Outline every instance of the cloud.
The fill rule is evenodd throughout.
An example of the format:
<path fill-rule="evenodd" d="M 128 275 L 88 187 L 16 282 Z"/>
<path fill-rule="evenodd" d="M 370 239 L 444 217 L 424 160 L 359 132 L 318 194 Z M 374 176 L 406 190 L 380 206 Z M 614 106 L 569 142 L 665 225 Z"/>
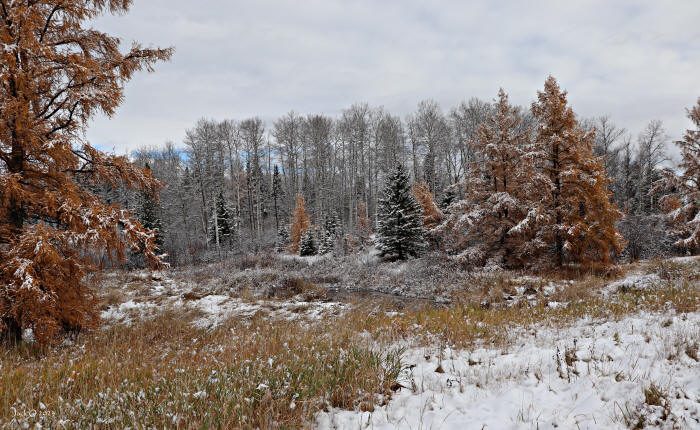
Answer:
<path fill-rule="evenodd" d="M 285 0 L 228 1 L 136 0 L 130 15 L 100 18 L 94 25 L 122 37 L 125 44 L 133 40 L 177 48 L 171 63 L 158 65 L 156 74 L 141 74 L 128 84 L 125 102 L 113 119 L 97 119 L 87 134 L 93 143 L 122 153 L 143 145 L 159 145 L 168 140 L 181 142 L 185 132 L 199 117 L 240 118 L 258 115 L 269 120 L 288 111 L 335 114 L 355 102 L 367 102 L 404 116 L 413 110 L 421 99 L 434 98 L 445 110 L 473 96 L 491 100 L 502 85 L 510 94 L 513 102 L 528 106 L 548 74 L 555 75 L 569 92 L 572 105 L 581 116 L 611 115 L 615 122 L 636 134 L 652 119 L 662 119 L 672 137 L 678 138 L 688 125 L 683 111 L 700 96 L 700 31 L 700 7 L 693 1 L 662 2 L 645 0 L 559 2 L 555 1 L 451 1 Z"/>

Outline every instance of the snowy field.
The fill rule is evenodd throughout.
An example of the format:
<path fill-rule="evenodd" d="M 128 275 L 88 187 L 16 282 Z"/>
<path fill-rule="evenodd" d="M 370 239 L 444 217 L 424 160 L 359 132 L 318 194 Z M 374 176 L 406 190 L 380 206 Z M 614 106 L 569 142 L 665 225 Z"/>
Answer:
<path fill-rule="evenodd" d="M 370 254 L 342 262 L 335 269 L 323 258 L 276 257 L 264 256 L 207 267 L 161 271 L 115 271 L 100 279 L 103 327 L 94 332 L 69 340 L 36 359 L 30 349 L 0 356 L 0 385 L 5 391 L 0 429 L 39 428 L 139 428 L 265 428 L 382 429 L 700 429 L 700 258 L 677 258 L 628 265 L 609 275 L 537 274 L 505 271 L 456 273 L 444 264 L 430 271 L 430 257 L 410 264 L 378 264 Z M 401 294 L 403 281 L 419 292 L 408 297 Z"/>
<path fill-rule="evenodd" d="M 674 312 L 659 314 L 642 313 L 614 322 L 583 319 L 567 328 L 536 327 L 513 334 L 513 347 L 505 349 L 452 349 L 448 347 L 408 347 L 404 357 L 406 367 L 401 376 L 402 387 L 386 406 L 377 406 L 372 412 L 335 410 L 318 414 L 316 425 L 325 429 L 505 429 L 623 429 L 637 426 L 687 429 L 700 428 L 700 366 L 697 349 L 700 338 L 700 313 L 678 315 Z M 657 394 L 658 401 L 648 398 Z"/>
<path fill-rule="evenodd" d="M 396 392 L 387 403 L 378 396 L 376 404 L 350 410 L 334 408 L 316 414 L 314 426 L 324 429 L 531 429 L 577 428 L 582 429 L 615 428 L 700 428 L 700 364 L 697 359 L 700 339 L 700 312 L 679 313 L 669 306 L 664 312 L 639 312 L 617 321 L 584 317 L 563 328 L 540 325 L 512 330 L 505 348 L 451 348 L 438 340 L 432 345 L 405 339 L 389 345 L 377 344 L 378 349 L 401 349 L 403 366 Z M 230 318 L 247 318 L 258 313 L 273 320 L 298 320 L 311 322 L 340 315 L 352 305 L 335 301 L 305 300 L 302 294 L 282 300 L 251 298 L 246 300 L 221 293 L 220 287 L 208 293 L 184 295 L 181 286 L 161 274 L 151 277 L 145 273 L 135 278 L 147 281 L 148 287 L 126 297 L 126 301 L 103 311 L 103 318 L 113 323 L 128 323 L 135 318 L 143 319 L 167 309 L 197 313 L 193 323 L 199 328 L 211 328 Z M 534 305 L 542 299 L 549 308 L 567 307 L 568 303 L 548 299 L 574 281 L 545 281 L 533 276 L 512 276 L 512 295 L 504 294 L 503 303 L 507 306 L 520 304 Z M 613 301 L 618 293 L 632 291 L 653 291 L 664 285 L 663 275 L 636 267 L 621 278 L 605 284 L 596 294 Z M 696 259 L 681 258 L 670 261 L 665 270 L 674 270 L 696 264 Z M 319 258 L 303 259 L 291 257 L 287 261 L 315 266 L 323 262 Z M 397 275 L 409 270 L 404 265 L 384 270 Z M 266 273 L 255 268 L 248 276 Z"/>

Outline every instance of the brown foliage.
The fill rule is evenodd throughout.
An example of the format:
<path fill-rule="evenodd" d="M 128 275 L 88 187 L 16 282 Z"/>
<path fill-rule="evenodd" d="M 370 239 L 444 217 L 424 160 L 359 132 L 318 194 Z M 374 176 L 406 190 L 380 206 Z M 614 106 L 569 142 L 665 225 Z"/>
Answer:
<path fill-rule="evenodd" d="M 5 2 L 0 10 L 0 42 L 4 47 L 0 52 L 0 211 L 0 319 L 0 333 L 17 338 L 22 329 L 31 328 L 39 342 L 47 343 L 62 332 L 94 326 L 98 319 L 95 301 L 82 278 L 95 267 L 90 256 L 105 252 L 109 257 L 123 258 L 128 248 L 143 252 L 150 263 L 157 265 L 160 261 L 154 251 L 154 235 L 118 206 L 103 203 L 88 187 L 99 184 L 148 190 L 157 189 L 158 184 L 149 173 L 135 167 L 124 157 L 106 155 L 81 140 L 88 122 L 96 112 L 112 115 L 123 98 L 123 86 L 138 69 L 152 70 L 155 61 L 169 59 L 171 49 L 143 49 L 135 43 L 126 54 L 119 52 L 119 39 L 84 26 L 104 12 L 123 13 L 128 11 L 131 1 L 46 0 L 39 2 Z"/>
<path fill-rule="evenodd" d="M 359 238 L 362 245 L 365 245 L 369 243 L 369 239 L 372 233 L 371 221 L 368 216 L 367 204 L 363 201 L 359 201 L 357 205 L 357 233 Z"/>
<path fill-rule="evenodd" d="M 609 187 L 610 180 L 606 175 L 602 162 L 593 155 L 594 132 L 586 132 L 580 126 L 572 109 L 567 105 L 567 92 L 561 90 L 555 78 L 550 77 L 546 80 L 544 90 L 538 93 L 538 99 L 532 106 L 532 111 L 539 124 L 535 145 L 544 163 L 544 171 L 549 178 L 550 186 L 541 188 L 541 201 L 545 204 L 543 217 L 547 220 L 539 232 L 540 240 L 554 248 L 554 260 L 559 267 L 565 261 L 586 265 L 597 262 L 605 264 L 611 262 L 611 257 L 623 248 L 623 240 L 614 226 L 621 214 L 611 201 Z"/>
<path fill-rule="evenodd" d="M 310 226 L 310 220 L 305 208 L 305 200 L 301 194 L 297 194 L 296 201 L 296 205 L 293 214 L 291 229 L 291 233 L 289 249 L 291 253 L 298 254 L 301 238 Z"/>
<path fill-rule="evenodd" d="M 432 229 L 439 225 L 443 220 L 444 216 L 442 212 L 435 203 L 434 196 L 427 184 L 424 182 L 414 184 L 412 192 L 421 206 L 423 211 L 423 215 L 424 227 L 427 229 Z"/>
<path fill-rule="evenodd" d="M 522 113 L 511 105 L 504 90 L 500 89 L 492 114 L 478 129 L 472 145 L 478 157 L 469 170 L 465 181 L 466 195 L 465 199 L 455 204 L 444 226 L 446 239 L 452 242 L 451 248 L 460 252 L 459 260 L 471 265 L 493 264 L 515 267 L 521 266 L 536 253 L 536 241 L 533 236 L 539 214 L 537 194 L 546 182 L 542 173 L 536 168 L 533 148 L 529 138 L 531 129 L 524 123 Z"/>

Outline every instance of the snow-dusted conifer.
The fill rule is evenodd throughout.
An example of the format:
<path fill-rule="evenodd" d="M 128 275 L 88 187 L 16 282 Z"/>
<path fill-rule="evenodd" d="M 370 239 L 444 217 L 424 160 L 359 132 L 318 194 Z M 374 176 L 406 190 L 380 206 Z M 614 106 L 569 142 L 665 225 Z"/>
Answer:
<path fill-rule="evenodd" d="M 379 202 L 376 244 L 381 256 L 390 259 L 397 259 L 401 260 L 411 257 L 417 257 L 423 252 L 426 246 L 422 211 L 411 190 L 409 179 L 404 167 L 399 163 L 396 169 L 389 177 Z"/>
<path fill-rule="evenodd" d="M 319 254 L 327 254 L 333 252 L 335 248 L 336 243 L 338 239 L 339 231 L 338 220 L 336 216 L 331 214 L 326 216 L 324 222 L 323 229 L 321 235 L 319 249 Z"/>
<path fill-rule="evenodd" d="M 283 252 L 289 245 L 289 229 L 285 226 L 280 226 L 277 233 L 276 248 L 277 252 Z"/>
<path fill-rule="evenodd" d="M 291 252 L 295 253 L 299 252 L 300 243 L 304 234 L 309 228 L 310 224 L 310 220 L 305 208 L 305 200 L 301 194 L 297 194 L 296 201 L 296 205 L 293 213 L 290 236 L 290 243 L 289 247 Z"/>
<path fill-rule="evenodd" d="M 318 250 L 312 229 L 308 228 L 302 236 L 299 248 L 299 256 L 312 256 L 317 254 Z"/>
<path fill-rule="evenodd" d="M 87 143 L 83 137 L 90 121 L 98 114 L 113 115 L 123 100 L 125 85 L 138 70 L 153 70 L 154 63 L 171 57 L 170 49 L 143 48 L 136 42 L 124 53 L 118 39 L 96 28 L 98 19 L 103 13 L 127 14 L 132 1 L 43 0 L 2 2 L 2 46 L 0 53 L 0 195 L 0 336 L 18 341 L 23 330 L 31 328 L 37 343 L 47 344 L 66 331 L 79 331 L 96 325 L 99 320 L 99 302 L 85 281 L 86 275 L 97 269 L 96 257 L 101 255 L 124 261 L 128 249 L 140 249 L 148 262 L 155 266 L 162 264 L 155 251 L 155 237 L 129 212 L 118 205 L 104 202 L 91 188 L 102 185 L 111 186 L 119 185 L 136 191 L 159 190 L 160 185 L 149 173 L 132 165 L 126 157 L 105 154 Z"/>
<path fill-rule="evenodd" d="M 520 266 L 533 251 L 526 234 L 531 232 L 538 213 L 537 203 L 529 199 L 544 182 L 542 175 L 536 170 L 529 140 L 530 131 L 523 123 L 523 117 L 519 110 L 509 104 L 508 97 L 504 90 L 500 89 L 493 111 L 486 121 L 478 128 L 473 146 L 480 161 L 473 163 L 465 182 L 466 198 L 451 205 L 448 218 L 441 228 L 444 237 L 450 240 L 453 248 L 465 262 L 475 265 L 491 264 L 509 266 Z"/>
<path fill-rule="evenodd" d="M 230 242 L 233 232 L 231 226 L 231 218 L 222 192 L 220 191 L 216 198 L 216 203 L 215 212 L 212 221 L 212 228 L 210 232 L 210 240 L 217 246 Z"/>
<path fill-rule="evenodd" d="M 160 216 L 160 205 L 158 199 L 157 191 L 148 189 L 140 192 L 140 207 L 138 213 L 139 219 L 144 227 L 152 231 L 155 236 L 155 244 L 157 249 L 162 251 L 163 247 L 163 237 L 164 233 L 162 223 Z M 151 167 L 147 162 L 144 169 L 150 173 L 151 173 Z"/>
<path fill-rule="evenodd" d="M 532 106 L 532 112 L 538 123 L 535 145 L 548 182 L 547 186 L 540 188 L 539 197 L 544 206 L 543 220 L 537 233 L 537 239 L 551 250 L 547 259 L 560 266 L 566 262 L 581 264 L 599 263 L 608 264 L 614 255 L 621 251 L 623 239 L 614 226 L 622 214 L 611 201 L 608 178 L 601 160 L 593 155 L 594 131 L 587 131 L 582 128 L 567 101 L 567 92 L 561 90 L 555 78 L 551 76 L 546 80 L 544 90 L 538 93 L 538 99 Z"/>
<path fill-rule="evenodd" d="M 668 214 L 674 230 L 674 235 L 677 239 L 675 245 L 693 255 L 700 251 L 700 97 L 697 103 L 692 109 L 688 110 L 688 117 L 694 125 L 694 129 L 688 129 L 682 140 L 678 141 L 677 145 L 680 149 L 682 160 L 680 164 L 681 172 L 678 176 L 671 170 L 666 171 L 664 183 L 666 190 L 671 192 L 661 198 L 660 203 Z"/>

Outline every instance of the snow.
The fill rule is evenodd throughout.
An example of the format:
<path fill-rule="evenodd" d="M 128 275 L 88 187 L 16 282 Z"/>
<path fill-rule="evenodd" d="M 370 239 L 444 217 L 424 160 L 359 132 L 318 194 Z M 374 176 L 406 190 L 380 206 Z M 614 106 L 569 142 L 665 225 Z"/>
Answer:
<path fill-rule="evenodd" d="M 661 281 L 660 277 L 656 274 L 631 274 L 620 280 L 614 282 L 608 285 L 602 290 L 602 294 L 605 296 L 621 291 L 638 290 L 645 290 L 657 288 L 660 285 Z"/>
<path fill-rule="evenodd" d="M 623 429 L 635 425 L 643 415 L 647 428 L 700 428 L 700 364 L 686 354 L 686 346 L 700 337 L 700 313 L 673 315 L 641 313 L 615 322 L 580 320 L 567 328 L 550 328 L 541 326 L 515 333 L 510 348 L 479 348 L 474 350 L 409 346 L 404 355 L 405 368 L 399 381 L 403 386 L 385 406 L 375 406 L 374 413 L 333 409 L 317 414 L 316 425 L 322 429 L 412 429 L 427 428 L 454 429 L 601 429 Z M 653 383 L 667 394 L 668 416 L 664 421 L 664 407 L 645 404 L 644 391 Z M 567 365 L 565 356 L 572 357 L 575 350 L 575 358 Z M 439 365 L 445 373 L 435 372 Z"/>
<path fill-rule="evenodd" d="M 317 320 L 329 315 L 338 314 L 346 308 L 344 304 L 337 302 L 324 302 L 306 301 L 296 297 L 286 300 L 255 299 L 250 301 L 224 294 L 212 293 L 194 293 L 189 285 L 182 285 L 168 278 L 163 273 L 151 274 L 136 274 L 137 279 L 142 282 L 155 282 L 143 290 L 130 292 L 132 298 L 111 306 L 102 312 L 101 316 L 104 321 L 112 323 L 130 324 L 134 321 L 151 318 L 167 310 L 175 310 L 179 314 L 194 313 L 195 317 L 192 324 L 199 328 L 215 328 L 231 317 L 248 318 L 260 313 L 272 319 L 294 320 L 298 319 Z"/>
<path fill-rule="evenodd" d="M 111 307 L 102 312 L 101 317 L 103 320 L 110 321 L 117 321 L 125 323 L 129 323 L 134 315 L 137 319 L 144 318 L 158 306 L 154 303 L 148 302 L 137 302 L 133 300 L 129 300 L 123 303 L 122 303 L 115 307 Z"/>
<path fill-rule="evenodd" d="M 689 264 L 696 263 L 700 264 L 700 257 L 696 256 L 683 256 L 679 257 L 674 257 L 667 260 L 669 261 L 680 264 Z"/>

